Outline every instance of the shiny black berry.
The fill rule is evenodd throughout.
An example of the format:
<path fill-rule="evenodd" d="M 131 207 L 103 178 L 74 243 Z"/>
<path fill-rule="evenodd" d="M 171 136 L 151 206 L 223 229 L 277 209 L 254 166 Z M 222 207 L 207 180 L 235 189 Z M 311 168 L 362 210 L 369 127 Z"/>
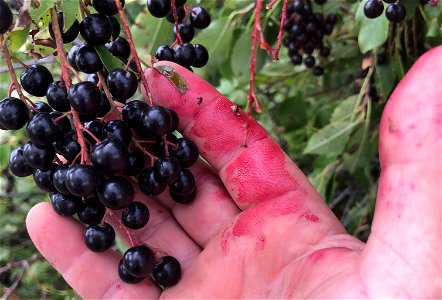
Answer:
<path fill-rule="evenodd" d="M 122 114 L 124 122 L 130 126 L 130 127 L 135 129 L 138 128 L 140 129 L 141 125 L 141 115 L 143 110 L 148 107 L 147 103 L 139 100 L 135 100 L 129 102 L 123 107 Z"/>
<path fill-rule="evenodd" d="M 77 214 L 81 222 L 88 224 L 100 223 L 105 213 L 105 207 L 98 199 L 94 197 L 95 198 L 90 198 L 85 200 L 85 202 L 80 205 L 78 209 Z"/>
<path fill-rule="evenodd" d="M 81 150 L 81 147 L 77 139 L 75 131 L 71 131 L 65 134 L 64 134 L 62 138 L 58 141 L 55 144 L 57 152 L 63 155 L 64 158 L 69 162 L 73 162 L 73 161 L 79 154 Z"/>
<path fill-rule="evenodd" d="M 121 28 L 120 24 L 117 19 L 113 16 L 108 16 L 108 19 L 111 25 L 112 35 L 112 40 L 113 40 L 117 39 L 120 34 L 121 30 Z"/>
<path fill-rule="evenodd" d="M 77 164 L 70 167 L 66 172 L 66 181 L 65 179 L 66 186 L 70 193 L 74 195 L 82 197 L 86 197 L 96 190 L 98 180 L 98 176 L 96 171 L 92 165 Z"/>
<path fill-rule="evenodd" d="M 143 228 L 148 222 L 150 214 L 148 209 L 146 205 L 137 201 L 133 201 L 127 208 L 123 210 L 121 218 L 126 227 L 130 228 L 135 230 Z"/>
<path fill-rule="evenodd" d="M 34 103 L 34 107 L 32 108 L 36 111 L 32 111 L 32 112 L 34 115 L 39 112 L 49 112 L 47 113 L 53 112 L 53 110 L 47 103 L 40 101 L 35 101 Z"/>
<path fill-rule="evenodd" d="M 178 159 L 181 163 L 182 167 L 187 168 L 193 165 L 198 159 L 199 155 L 199 151 L 196 145 L 192 140 L 184 138 L 179 138 L 175 143 L 175 147 L 173 147 L 170 151 L 170 155 Z"/>
<path fill-rule="evenodd" d="M 170 195 L 173 200 L 178 203 L 183 204 L 188 204 L 192 202 L 195 198 L 197 189 L 195 188 L 190 194 L 184 195 L 178 194 L 170 190 Z"/>
<path fill-rule="evenodd" d="M 57 191 L 53 183 L 53 175 L 55 170 L 57 166 L 56 164 L 52 164 L 48 167 L 43 169 L 35 169 L 33 175 L 33 177 L 34 181 L 39 188 L 44 191 L 49 192 L 53 192 Z"/>
<path fill-rule="evenodd" d="M 75 63 L 78 69 L 82 72 L 89 74 L 95 73 L 101 71 L 103 65 L 100 58 L 95 50 L 94 46 L 86 45 L 82 45 L 78 50 L 75 57 Z"/>
<path fill-rule="evenodd" d="M 99 144 L 94 147 L 91 153 L 91 160 L 94 166 L 101 172 L 108 174 L 114 174 L 120 172 L 124 169 L 125 165 L 126 157 L 128 153 L 127 148 L 120 141 L 116 140 L 109 139 L 105 139 Z"/>
<path fill-rule="evenodd" d="M 73 45 L 70 49 L 67 55 L 67 59 L 69 64 L 76 70 L 79 71 L 79 70 L 75 62 L 75 58 L 78 50 L 80 47 L 81 46 Z"/>
<path fill-rule="evenodd" d="M 304 60 L 304 65 L 308 68 L 312 68 L 315 64 L 315 58 L 312 56 L 311 55 L 307 56 Z"/>
<path fill-rule="evenodd" d="M 20 78 L 21 84 L 24 90 L 30 94 L 34 96 L 41 97 L 46 95 L 47 88 L 53 81 L 53 77 L 50 71 L 45 67 L 41 65 L 31 65 L 26 71 L 21 74 Z"/>
<path fill-rule="evenodd" d="M 364 8 L 364 13 L 367 18 L 373 19 L 378 17 L 383 13 L 384 7 L 383 2 L 380 0 L 369 0 L 365 3 Z"/>
<path fill-rule="evenodd" d="M 27 163 L 33 168 L 46 168 L 50 166 L 55 157 L 55 149 L 52 144 L 48 144 L 44 146 L 39 147 L 29 141 L 23 146 L 24 156 Z"/>
<path fill-rule="evenodd" d="M 159 18 L 161 18 L 166 17 L 169 12 L 171 8 L 171 5 L 170 0 L 147 0 L 147 6 L 148 10 L 152 16 Z"/>
<path fill-rule="evenodd" d="M 388 20 L 394 23 L 398 23 L 403 22 L 406 16 L 406 8 L 402 3 L 396 2 L 398 3 L 393 3 L 387 6 L 387 8 L 385 14 Z"/>
<path fill-rule="evenodd" d="M 19 99 L 13 97 L 9 97 L 0 101 L 0 124 L 4 129 L 11 130 L 17 130 L 21 128 L 28 122 L 29 118 L 29 110 L 25 103 Z"/>
<path fill-rule="evenodd" d="M 138 84 L 137 76 L 133 72 L 129 71 L 125 71 L 124 69 L 117 68 L 110 72 L 107 78 L 110 94 L 115 98 L 119 100 L 126 100 L 133 96 L 137 90 Z"/>
<path fill-rule="evenodd" d="M 192 65 L 195 59 L 196 55 L 195 49 L 192 44 L 188 43 L 184 43 L 184 44 L 179 45 L 174 48 L 174 56 L 177 63 L 183 66 L 188 66 Z"/>
<path fill-rule="evenodd" d="M 50 195 L 50 197 L 52 206 L 55 212 L 63 216 L 71 216 L 75 214 L 78 210 L 81 204 L 81 199 L 72 195 L 65 195 L 55 192 Z"/>
<path fill-rule="evenodd" d="M 323 75 L 324 71 L 322 67 L 318 66 L 316 66 L 313 71 L 315 76 L 319 76 Z"/>
<path fill-rule="evenodd" d="M 134 199 L 134 190 L 131 183 L 123 177 L 118 176 L 114 176 L 100 183 L 97 189 L 97 195 L 100 201 L 107 207 L 111 209 L 116 210 L 123 209 L 129 206 L 129 205 Z"/>
<path fill-rule="evenodd" d="M 175 61 L 174 52 L 170 47 L 166 45 L 163 45 L 158 48 L 155 55 L 158 60 L 161 61 L 170 61 L 174 62 Z"/>
<path fill-rule="evenodd" d="M 192 172 L 187 169 L 182 169 L 179 178 L 174 183 L 169 185 L 170 190 L 175 194 L 180 195 L 187 195 L 191 194 L 194 190 L 196 186 L 195 178 L 194 177 L 192 173 Z"/>
<path fill-rule="evenodd" d="M 123 170 L 123 174 L 129 176 L 135 176 L 137 175 L 143 170 L 145 162 L 145 158 L 142 152 L 136 150 L 131 152 L 127 155 L 126 162 L 126 164 Z"/>
<path fill-rule="evenodd" d="M 99 89 L 92 83 L 88 81 L 84 81 L 72 85 L 69 91 L 69 100 L 72 107 L 80 113 L 82 114 L 94 116 L 97 114 L 100 108 L 101 94 Z"/>
<path fill-rule="evenodd" d="M 31 118 L 26 127 L 26 133 L 29 138 L 35 145 L 39 146 L 43 146 L 49 143 L 55 142 L 62 138 L 62 132 L 60 131 L 60 127 L 56 124 L 54 122 L 52 115 L 49 113 L 41 112 L 43 113 L 38 113 Z"/>
<path fill-rule="evenodd" d="M 90 121 L 83 124 L 84 128 L 86 129 L 94 135 L 97 139 L 101 140 L 105 138 L 105 135 L 103 131 L 104 123 L 96 119 L 97 120 Z M 87 138 L 90 142 L 94 144 L 98 142 L 86 131 L 83 133 L 85 138 Z"/>
<path fill-rule="evenodd" d="M 80 24 L 80 32 L 85 41 L 89 44 L 93 46 L 104 45 L 110 41 L 112 36 L 112 26 L 107 16 L 99 14 L 91 14 L 83 19 L 83 20 Z"/>
<path fill-rule="evenodd" d="M 195 52 L 195 58 L 192 64 L 192 66 L 199 68 L 204 67 L 207 63 L 209 59 L 209 54 L 207 50 L 203 45 L 199 44 L 194 44 Z"/>
<path fill-rule="evenodd" d="M 155 263 L 155 256 L 152 250 L 146 246 L 140 245 L 128 249 L 123 256 L 123 262 L 124 266 L 129 273 L 137 277 L 146 276 L 152 273 Z"/>
<path fill-rule="evenodd" d="M 64 21 L 63 12 L 58 12 L 57 15 L 63 43 L 66 44 L 73 42 L 77 37 L 79 33 L 80 29 L 80 25 L 79 20 L 75 19 L 71 26 L 67 29 L 64 28 Z M 55 33 L 54 35 L 52 20 L 49 21 L 49 25 L 48 27 L 50 35 L 53 40 L 55 40 Z"/>
<path fill-rule="evenodd" d="M 129 126 L 124 122 L 120 120 L 114 120 L 107 122 L 103 127 L 103 133 L 106 138 L 114 139 L 118 140 L 124 145 L 129 145 L 132 139 L 132 132 Z"/>
<path fill-rule="evenodd" d="M 53 180 L 54 186 L 59 193 L 66 195 L 72 195 L 69 191 L 66 186 L 66 173 L 69 168 L 69 164 L 60 164 L 55 170 L 53 176 Z"/>
<path fill-rule="evenodd" d="M 11 26 L 12 26 L 13 18 L 12 12 L 8 5 L 4 0 L 0 0 L 0 34 L 2 34 L 6 33 Z"/>
<path fill-rule="evenodd" d="M 193 25 L 192 24 L 180 23 L 178 25 L 178 29 L 183 43 L 187 43 L 191 41 L 194 38 L 195 34 L 195 30 Z M 176 28 L 174 25 L 173 30 L 174 36 L 176 39 Z"/>
<path fill-rule="evenodd" d="M 179 178 L 181 170 L 181 165 L 178 159 L 168 156 L 170 157 L 159 158 L 156 162 L 155 160 L 154 167 L 155 173 L 159 181 L 160 181 L 167 184 L 171 184 L 175 182 Z"/>
<path fill-rule="evenodd" d="M 127 40 L 121 36 L 111 42 L 106 44 L 106 46 L 110 53 L 114 56 L 122 59 L 123 60 L 127 60 L 130 56 L 131 52 L 130 50 L 130 46 Z"/>
<path fill-rule="evenodd" d="M 91 3 L 95 9 L 99 14 L 108 15 L 114 15 L 118 13 L 118 9 L 116 4 L 115 4 L 114 0 L 95 0 Z M 121 6 L 124 7 L 125 2 L 124 0 L 120 0 Z"/>
<path fill-rule="evenodd" d="M 104 92 L 101 92 L 100 105 L 99 111 L 98 112 L 97 117 L 104 117 L 108 114 L 111 109 L 111 106 Z"/>
<path fill-rule="evenodd" d="M 303 59 L 302 55 L 295 53 L 297 54 L 294 54 L 290 57 L 292 64 L 297 65 L 303 64 L 302 63 Z"/>
<path fill-rule="evenodd" d="M 12 150 L 9 156 L 9 169 L 13 175 L 20 177 L 24 177 L 28 176 L 32 174 L 34 170 L 26 161 L 24 157 L 23 148 L 22 146 L 16 148 Z"/>
<path fill-rule="evenodd" d="M 197 6 L 192 8 L 190 17 L 190 21 L 192 25 L 196 28 L 201 29 L 207 28 L 210 25 L 211 19 L 210 15 L 203 7 Z"/>
<path fill-rule="evenodd" d="M 181 276 L 181 266 L 178 260 L 171 256 L 165 256 L 160 258 L 154 267 L 152 275 L 156 283 L 164 287 L 174 286 L 180 280 Z"/>
<path fill-rule="evenodd" d="M 160 106 L 156 106 L 152 107 L 148 107 L 143 110 L 141 116 L 141 125 L 143 129 L 152 135 L 156 136 L 160 136 L 169 132 L 172 128 L 172 118 L 168 109 Z"/>
<path fill-rule="evenodd" d="M 46 93 L 46 97 L 49 104 L 54 110 L 61 112 L 66 112 L 70 110 L 71 108 L 66 89 L 66 86 L 59 81 L 54 81 L 56 82 L 51 83 L 48 88 Z"/>
<path fill-rule="evenodd" d="M 138 178 L 138 185 L 141 191 L 145 194 L 149 196 L 156 196 L 160 194 L 164 191 L 167 186 L 168 185 L 164 183 L 159 180 L 155 174 L 154 169 L 152 167 L 144 169 L 139 175 Z"/>
<path fill-rule="evenodd" d="M 138 283 L 142 281 L 147 277 L 145 276 L 137 277 L 129 273 L 124 266 L 123 261 L 123 259 L 121 259 L 119 263 L 118 269 L 118 273 L 121 280 L 127 283 L 132 284 Z"/>
<path fill-rule="evenodd" d="M 176 6 L 177 21 L 180 22 L 184 19 L 185 15 L 185 10 L 183 6 L 178 6 L 177 8 Z M 166 17 L 166 20 L 170 22 L 170 23 L 174 23 L 175 22 L 172 10 L 172 8 Z"/>
<path fill-rule="evenodd" d="M 111 247 L 115 239 L 115 232 L 111 225 L 105 222 L 103 227 L 98 224 L 93 224 L 88 227 L 85 232 L 84 237 L 85 243 L 88 248 L 92 251 L 97 252 L 103 252 Z"/>

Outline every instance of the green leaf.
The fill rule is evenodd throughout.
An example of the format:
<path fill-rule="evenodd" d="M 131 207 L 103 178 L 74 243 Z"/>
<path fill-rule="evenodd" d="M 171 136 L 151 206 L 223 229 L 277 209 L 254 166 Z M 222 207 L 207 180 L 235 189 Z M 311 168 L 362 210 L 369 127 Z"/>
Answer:
<path fill-rule="evenodd" d="M 341 101 L 337 107 L 334 110 L 330 119 L 330 123 L 337 122 L 346 120 L 350 120 L 353 112 L 354 111 L 358 95 L 352 95 L 346 99 Z"/>
<path fill-rule="evenodd" d="M 220 19 L 212 21 L 211 25 L 207 28 L 199 32 L 199 33 L 193 41 L 194 44 L 199 43 L 205 45 L 209 52 L 210 58 L 206 69 L 215 68 L 226 62 L 229 57 L 233 35 L 233 31 L 230 27 L 231 19 L 226 17 Z M 247 64 L 243 61 L 242 64 L 247 69 Z M 246 52 L 250 52 L 249 48 L 243 50 Z"/>
<path fill-rule="evenodd" d="M 302 92 L 300 92 L 295 95 L 286 99 L 280 106 L 275 113 L 275 116 L 279 122 L 281 126 L 283 126 L 286 131 L 290 131 L 295 128 L 299 128 L 306 125 L 308 121 L 308 117 L 307 106 Z"/>
<path fill-rule="evenodd" d="M 377 69 L 375 73 L 376 81 L 375 79 L 376 85 L 380 91 L 382 96 L 385 98 L 389 96 L 395 86 L 396 80 L 395 74 L 394 73 L 392 64 L 390 62 L 390 58 L 387 64 L 377 65 Z"/>
<path fill-rule="evenodd" d="M 327 157 L 334 157 L 340 155 L 343 151 L 349 139 L 352 129 L 360 123 L 360 119 L 352 123 L 349 121 L 343 121 L 331 123 L 322 128 L 311 136 L 306 147 L 303 152 L 305 154 L 314 154 L 323 155 Z"/>
<path fill-rule="evenodd" d="M 66 0 L 62 0 L 61 7 L 63 12 L 64 22 L 64 29 L 67 30 L 74 22 L 79 16 L 80 11 L 78 10 L 80 9 L 78 1 Z"/>
<path fill-rule="evenodd" d="M 109 72 L 117 68 L 124 68 L 125 64 L 120 60 L 111 54 L 105 46 L 95 46 L 95 49 L 101 60 L 104 65 Z"/>
<path fill-rule="evenodd" d="M 31 5 L 30 14 L 31 18 L 36 22 L 38 22 L 40 18 L 46 14 L 47 14 L 47 11 L 54 6 L 54 1 L 52 0 L 40 0 L 38 1 L 33 1 L 34 4 L 38 3 L 38 6 Z"/>
<path fill-rule="evenodd" d="M 160 45 L 167 45 L 173 43 L 173 34 L 171 34 L 173 27 L 173 25 L 163 18 L 156 18 L 148 14 L 144 13 L 140 13 L 136 19 L 135 23 L 131 27 L 131 31 L 137 51 L 142 55 L 154 53 Z"/>
<path fill-rule="evenodd" d="M 6 169 L 8 165 L 9 155 L 12 149 L 11 145 L 9 144 L 0 144 L 0 170 L 2 170 Z"/>
<path fill-rule="evenodd" d="M 26 42 L 28 34 L 29 34 L 30 30 L 30 25 L 29 25 L 23 29 L 15 31 L 9 32 L 7 36 L 6 35 L 6 40 L 10 41 L 8 48 L 11 52 L 14 52 L 18 51 L 21 46 Z"/>
<path fill-rule="evenodd" d="M 385 14 L 383 14 L 379 17 L 375 19 L 370 19 L 365 16 L 363 10 L 364 5 L 367 0 L 363 0 L 359 5 L 357 9 L 355 17 L 359 27 L 358 42 L 361 52 L 365 53 L 378 47 L 385 43 L 387 39 L 388 35 L 389 22 L 385 16 Z"/>

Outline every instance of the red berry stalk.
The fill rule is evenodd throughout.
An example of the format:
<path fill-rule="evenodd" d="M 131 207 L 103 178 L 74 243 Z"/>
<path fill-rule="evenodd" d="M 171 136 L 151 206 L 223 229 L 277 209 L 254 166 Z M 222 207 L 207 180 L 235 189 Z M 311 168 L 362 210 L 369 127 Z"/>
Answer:
<path fill-rule="evenodd" d="M 120 0 L 114 0 L 115 3 L 118 9 L 119 14 L 121 19 L 124 31 L 127 37 L 132 55 L 135 62 L 138 70 L 141 76 L 141 80 L 144 87 L 146 91 L 147 96 L 151 106 L 153 106 L 153 101 L 149 86 L 148 85 L 147 80 L 141 66 L 140 60 L 135 47 L 133 40 L 132 35 L 127 22 Z"/>
<path fill-rule="evenodd" d="M 7 48 L 4 42 L 4 38 L 3 34 L 0 34 L 0 44 L 1 50 L 3 54 L 4 59 L 8 68 L 9 73 L 11 78 L 13 87 L 17 92 L 19 96 L 19 97 L 26 105 L 26 99 L 21 89 L 21 87 L 19 83 L 18 82 L 14 69 L 12 65 L 11 57 Z"/>
<path fill-rule="evenodd" d="M 69 91 L 72 83 L 69 73 L 69 65 L 67 60 L 62 38 L 60 27 L 58 21 L 57 13 L 54 7 L 51 10 L 51 15 L 52 23 L 58 55 L 60 58 L 62 70 L 62 77 L 63 81 L 66 86 L 67 91 Z M 87 158 L 87 150 L 85 141 L 82 130 L 83 128 L 82 124 L 81 124 L 78 112 L 73 108 L 71 108 L 71 112 L 73 117 L 77 138 L 81 148 L 81 156 L 80 163 L 83 164 Z"/>

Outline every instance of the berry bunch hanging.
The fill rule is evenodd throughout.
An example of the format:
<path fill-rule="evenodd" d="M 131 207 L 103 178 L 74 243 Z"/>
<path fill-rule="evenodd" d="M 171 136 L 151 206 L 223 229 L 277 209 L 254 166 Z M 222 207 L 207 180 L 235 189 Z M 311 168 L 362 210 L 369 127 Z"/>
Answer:
<path fill-rule="evenodd" d="M 313 11 L 310 1 L 294 0 L 287 5 L 287 17 L 284 24 L 284 30 L 287 34 L 284 38 L 284 44 L 288 49 L 288 53 L 292 63 L 295 65 L 300 65 L 303 63 L 308 68 L 312 68 L 315 76 L 319 76 L 323 74 L 324 70 L 317 61 L 319 57 L 327 58 L 330 53 L 330 47 L 323 44 L 326 36 L 331 34 L 337 21 L 336 15 L 332 14 L 326 16 L 321 13 Z M 324 4 L 326 0 L 316 0 L 315 2 L 320 5 Z"/>
<path fill-rule="evenodd" d="M 171 46 L 167 45 L 162 45 L 157 48 L 155 56 L 160 61 L 170 61 L 175 62 L 191 70 L 191 67 L 201 68 L 207 64 L 210 55 L 204 45 L 198 44 L 192 44 L 191 42 L 195 35 L 196 29 L 205 29 L 210 25 L 211 21 L 210 15 L 202 6 L 188 7 L 185 0 L 147 0 L 147 7 L 149 12 L 155 17 L 160 18 L 164 18 L 171 23 L 174 23 L 173 33 L 175 40 Z"/>
<path fill-rule="evenodd" d="M 397 23 L 404 21 L 406 14 L 406 7 L 401 3 L 397 0 L 368 0 L 364 5 L 364 13 L 367 18 L 373 19 L 377 18 L 383 14 L 384 10 L 384 3 L 388 4 L 385 10 L 385 16 L 390 22 Z"/>
<path fill-rule="evenodd" d="M 20 75 L 20 84 L 13 77 L 13 86 L 21 98 L 9 96 L 0 101 L 0 130 L 18 130 L 24 127 L 29 141 L 13 150 L 9 157 L 9 170 L 16 176 L 23 177 L 32 175 L 37 186 L 50 194 L 51 205 L 57 214 L 68 217 L 76 215 L 80 221 L 87 225 L 84 235 L 85 244 L 91 251 L 100 252 L 110 249 L 115 239 L 115 231 L 108 221 L 110 219 L 126 232 L 133 245 L 127 250 L 115 270 L 123 281 L 136 284 L 151 275 L 158 284 L 164 287 L 176 284 L 182 275 L 179 261 L 171 256 L 157 257 L 158 252 L 137 239 L 133 231 L 146 227 L 150 216 L 148 207 L 135 198 L 135 184 L 147 196 L 158 196 L 168 188 L 169 196 L 178 203 L 187 204 L 194 200 L 197 192 L 195 179 L 189 168 L 198 160 L 199 154 L 198 148 L 192 140 L 174 135 L 179 125 L 179 117 L 175 111 L 138 100 L 129 100 L 136 93 L 142 74 L 139 65 L 133 65 L 136 55 L 131 50 L 131 43 L 120 35 L 120 26 L 114 15 L 121 12 L 124 0 L 118 5 L 112 0 L 95 0 L 90 3 L 98 13 L 90 14 L 86 4 L 82 3 L 85 16 L 81 22 L 75 21 L 68 29 L 63 26 L 63 13 L 52 10 L 52 19 L 49 25 L 50 36 L 56 41 L 64 76 L 59 80 L 53 78 L 52 72 L 42 65 L 31 65 Z M 104 45 L 117 58 L 127 63 L 125 68 L 106 69 L 94 46 Z M 12 13 L 5 1 L 0 0 L 0 35 L 3 42 L 3 35 L 12 25 Z M 84 41 L 84 45 L 72 46 L 66 58 L 62 43 L 69 43 L 80 35 Z M 22 93 L 21 88 L 32 97 L 46 97 L 47 103 L 40 101 L 33 102 Z M 207 26 L 207 19 L 197 21 L 191 18 L 195 24 Z M 78 73 L 89 74 L 88 80 L 82 81 Z M 78 81 L 73 84 L 69 75 L 70 69 Z M 10 60 L 6 47 L 2 47 L 5 59 Z M 145 142 L 152 147 L 146 149 L 141 146 Z"/>

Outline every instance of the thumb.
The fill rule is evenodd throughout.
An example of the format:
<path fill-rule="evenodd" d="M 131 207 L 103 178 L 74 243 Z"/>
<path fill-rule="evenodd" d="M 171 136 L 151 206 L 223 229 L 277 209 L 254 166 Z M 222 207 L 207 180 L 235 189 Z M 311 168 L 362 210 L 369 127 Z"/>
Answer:
<path fill-rule="evenodd" d="M 423 55 L 410 70 L 394 91 L 385 108 L 380 126 L 380 156 L 382 173 L 379 184 L 378 197 L 372 229 L 364 255 L 365 268 L 361 268 L 366 275 L 374 278 L 383 286 L 394 283 L 414 291 L 413 295 L 428 297 L 440 295 L 441 235 L 441 141 L 442 107 L 441 83 L 442 47 L 438 47 Z M 398 263 L 386 265 L 386 261 Z M 419 278 L 411 281 L 406 278 Z M 379 273 L 386 276 L 374 276 Z"/>

